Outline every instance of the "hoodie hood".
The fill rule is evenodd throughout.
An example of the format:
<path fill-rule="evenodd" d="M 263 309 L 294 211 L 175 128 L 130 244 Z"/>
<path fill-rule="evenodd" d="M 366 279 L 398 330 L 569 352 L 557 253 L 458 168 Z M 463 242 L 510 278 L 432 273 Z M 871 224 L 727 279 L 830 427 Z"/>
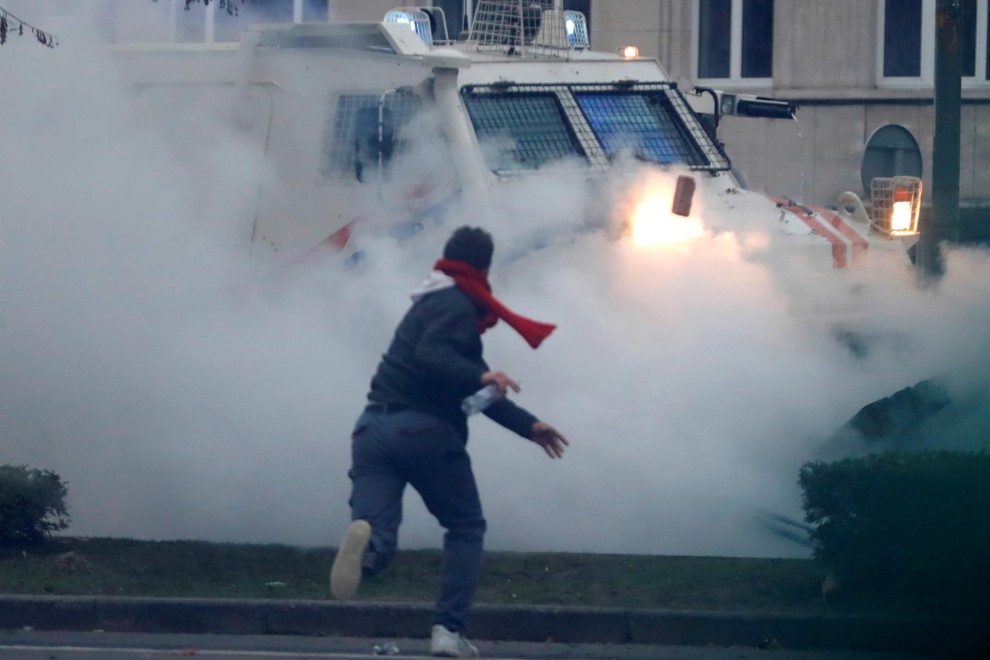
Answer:
<path fill-rule="evenodd" d="M 430 293 L 455 286 L 453 278 L 439 271 L 433 270 L 421 284 L 409 294 L 414 303 Z"/>

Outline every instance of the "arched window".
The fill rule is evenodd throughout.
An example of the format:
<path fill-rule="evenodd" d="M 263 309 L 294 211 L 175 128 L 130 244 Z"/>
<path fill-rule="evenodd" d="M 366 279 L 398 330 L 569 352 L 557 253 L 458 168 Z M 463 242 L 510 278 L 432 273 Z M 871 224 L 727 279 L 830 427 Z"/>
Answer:
<path fill-rule="evenodd" d="M 868 195 L 871 188 L 871 182 L 874 178 L 881 177 L 909 176 L 921 178 L 923 174 L 923 162 L 917 141 L 908 129 L 896 124 L 887 124 L 874 131 L 865 147 L 861 168 L 861 180 L 864 190 Z"/>

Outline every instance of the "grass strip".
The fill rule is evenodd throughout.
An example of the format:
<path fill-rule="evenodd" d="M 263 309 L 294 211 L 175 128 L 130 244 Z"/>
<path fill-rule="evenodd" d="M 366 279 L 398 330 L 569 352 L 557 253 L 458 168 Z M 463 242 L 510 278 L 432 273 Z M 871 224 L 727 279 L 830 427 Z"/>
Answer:
<path fill-rule="evenodd" d="M 488 552 L 485 556 L 477 597 L 478 603 L 591 607 L 819 613 L 872 609 L 862 604 L 826 602 L 822 597 L 823 570 L 814 560 L 561 553 Z M 225 598 L 330 599 L 327 579 L 334 548 L 302 548 L 273 544 L 232 544 L 195 541 L 151 541 L 127 539 L 61 537 L 34 549 L 0 548 L 0 593 Z M 385 573 L 361 584 L 360 600 L 433 602 L 439 584 L 441 553 L 437 550 L 401 550 Z"/>

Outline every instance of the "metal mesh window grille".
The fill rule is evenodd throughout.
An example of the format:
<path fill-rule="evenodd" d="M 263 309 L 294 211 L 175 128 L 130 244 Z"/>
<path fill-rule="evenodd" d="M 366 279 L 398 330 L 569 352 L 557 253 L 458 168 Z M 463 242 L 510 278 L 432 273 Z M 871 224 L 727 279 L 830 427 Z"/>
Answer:
<path fill-rule="evenodd" d="M 684 164 L 694 167 L 707 165 L 698 145 L 692 140 L 664 95 L 660 93 L 625 93 L 596 92 L 576 94 L 577 102 L 607 154 L 611 157 L 623 152 L 631 152 L 639 157 L 662 164 Z"/>
<path fill-rule="evenodd" d="M 522 46 L 533 41 L 539 29 L 543 11 L 553 9 L 554 0 L 535 0 L 531 2 L 524 2 L 520 0 L 479 0 L 474 15 L 470 33 L 470 39 L 482 45 L 499 46 Z"/>
<path fill-rule="evenodd" d="M 590 37 L 586 20 L 582 13 L 574 11 L 565 11 L 563 14 L 564 25 L 569 45 L 582 47 L 586 47 L 590 45 Z"/>
<path fill-rule="evenodd" d="M 711 139 L 684 99 L 670 83 L 633 84 L 467 86 L 461 91 L 480 142 L 500 136 L 516 140 L 515 148 L 522 149 L 524 159 L 517 159 L 503 151 L 496 157 L 486 152 L 486 160 L 491 170 L 500 171 L 538 167 L 549 160 L 578 155 L 594 168 L 607 166 L 610 158 L 624 151 L 630 151 L 637 156 L 661 164 L 682 164 L 693 170 L 721 171 L 730 169 L 731 165 L 727 157 Z M 521 102 L 525 98 L 541 98 L 540 105 Z"/>
<path fill-rule="evenodd" d="M 466 88 L 463 97 L 489 169 L 498 172 L 537 168 L 548 162 L 575 156 L 586 160 L 585 153 L 577 137 L 566 120 L 564 111 L 555 93 L 547 91 L 528 91 L 524 93 L 508 93 L 489 88 L 480 89 Z"/>
<path fill-rule="evenodd" d="M 611 157 L 624 150 L 629 150 L 639 157 L 663 164 L 683 164 L 694 170 L 722 171 L 730 169 L 731 165 L 724 153 L 710 138 L 697 117 L 672 83 L 645 83 L 622 87 L 614 85 L 575 85 L 570 87 L 588 123 L 607 154 Z"/>
<path fill-rule="evenodd" d="M 408 94 L 386 93 L 384 97 L 380 94 L 355 94 L 338 96 L 328 129 L 327 152 L 322 173 L 326 177 L 338 178 L 345 176 L 353 176 L 355 171 L 355 143 L 359 111 L 368 108 L 377 110 L 380 102 L 384 98 L 384 108 L 388 110 L 394 127 L 394 138 L 396 149 L 400 149 L 403 142 L 408 141 L 409 136 L 404 134 L 408 121 L 422 109 L 422 102 L 419 97 Z"/>
<path fill-rule="evenodd" d="M 894 177 L 879 177 L 871 179 L 872 223 L 875 227 L 888 234 L 897 235 L 916 233 L 922 194 L 922 181 L 919 177 L 901 176 Z M 904 204 L 906 208 L 896 209 L 898 203 Z"/>
<path fill-rule="evenodd" d="M 586 23 L 576 21 L 577 12 L 564 12 L 556 0 L 478 0 L 470 30 L 469 41 L 474 42 L 479 49 L 522 52 L 531 51 L 545 54 L 560 55 L 572 47 L 587 47 Z M 568 17 L 575 28 L 568 32 Z"/>

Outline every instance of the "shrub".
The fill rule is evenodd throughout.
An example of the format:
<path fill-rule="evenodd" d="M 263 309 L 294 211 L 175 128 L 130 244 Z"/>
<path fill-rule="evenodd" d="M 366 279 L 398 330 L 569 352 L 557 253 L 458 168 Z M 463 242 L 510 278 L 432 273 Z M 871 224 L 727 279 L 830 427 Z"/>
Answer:
<path fill-rule="evenodd" d="M 48 470 L 29 469 L 25 466 L 0 465 L 0 543 L 39 543 L 53 532 L 65 529 L 70 524 L 65 499 L 67 492 L 66 486 L 57 474 Z"/>
<path fill-rule="evenodd" d="M 814 462 L 802 466 L 799 480 L 804 492 L 804 506 L 817 556 L 833 572 L 843 590 L 924 602 L 934 599 L 941 602 L 984 599 L 990 584 L 990 457 L 985 453 L 932 451 L 915 453 L 888 453 L 830 463 Z"/>

